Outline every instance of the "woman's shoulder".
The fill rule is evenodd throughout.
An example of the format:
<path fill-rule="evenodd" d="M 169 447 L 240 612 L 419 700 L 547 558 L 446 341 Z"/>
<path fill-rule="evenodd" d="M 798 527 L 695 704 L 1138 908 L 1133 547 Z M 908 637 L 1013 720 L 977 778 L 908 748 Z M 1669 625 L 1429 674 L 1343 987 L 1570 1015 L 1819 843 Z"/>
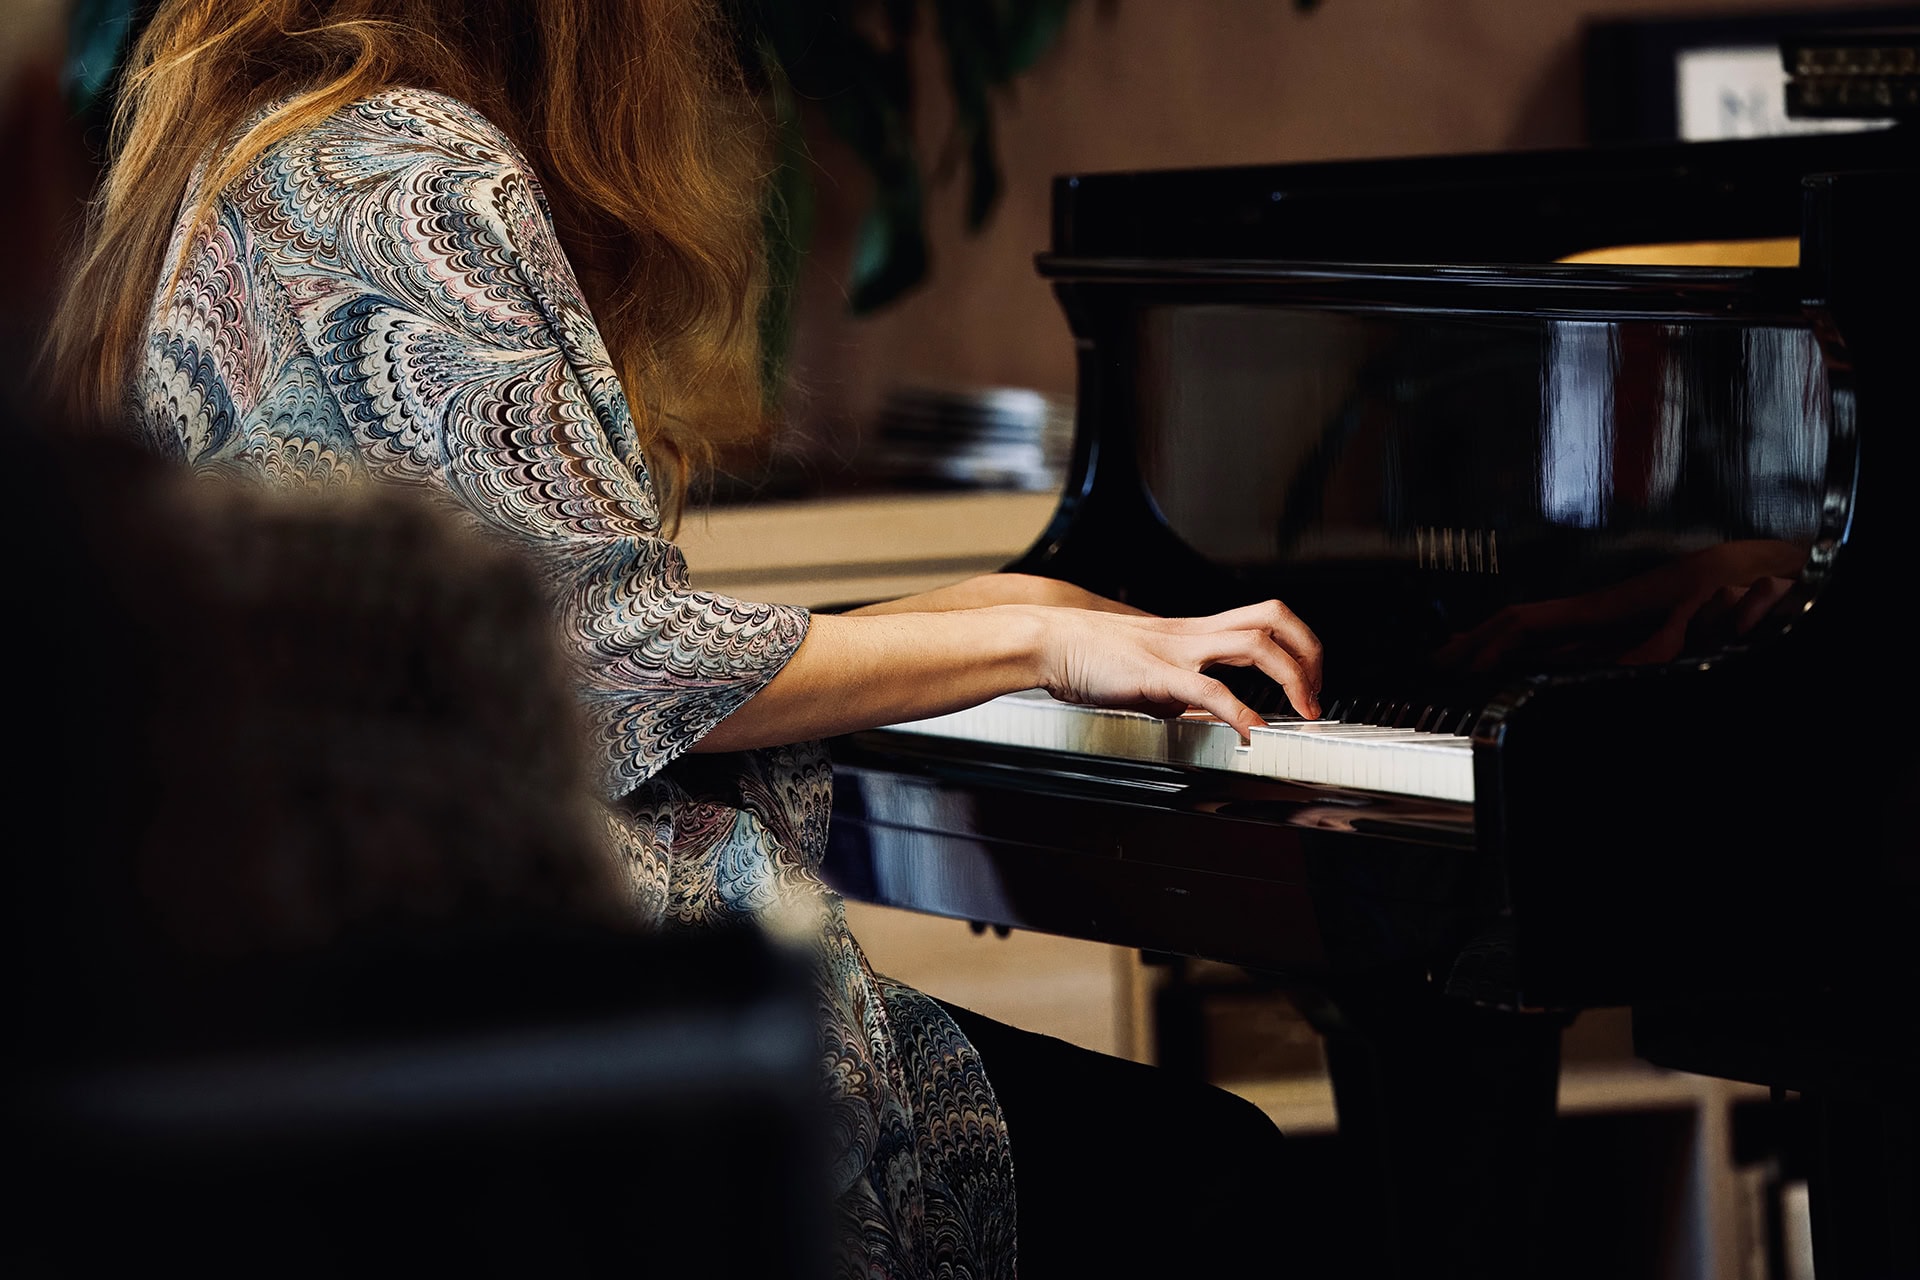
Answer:
<path fill-rule="evenodd" d="M 298 124 L 274 141 L 222 190 L 240 220 L 264 243 L 286 240 L 301 254 L 353 234 L 353 228 L 401 209 L 423 210 L 428 206 L 457 223 L 509 204 L 524 205 L 538 217 L 550 218 L 545 193 L 531 163 L 502 128 L 472 104 L 440 91 L 401 86 L 380 89 Z M 297 98 L 264 106 L 249 127 L 271 120 L 275 112 L 300 110 Z M 419 230 L 430 237 L 447 229 L 430 218 Z M 502 193 L 519 193 L 503 201 Z"/>
<path fill-rule="evenodd" d="M 310 154 L 360 157 L 383 156 L 424 163 L 443 160 L 484 168 L 527 169 L 526 159 L 503 129 L 472 104 L 441 91 L 405 86 L 386 87 L 335 109 L 309 128 L 298 131 L 289 141 Z"/>

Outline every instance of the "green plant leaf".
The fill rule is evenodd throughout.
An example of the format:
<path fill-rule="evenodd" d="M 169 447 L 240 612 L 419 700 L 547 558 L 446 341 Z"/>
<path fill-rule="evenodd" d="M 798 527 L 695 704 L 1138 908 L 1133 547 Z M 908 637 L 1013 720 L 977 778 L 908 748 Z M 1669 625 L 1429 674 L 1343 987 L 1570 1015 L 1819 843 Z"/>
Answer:
<path fill-rule="evenodd" d="M 969 231 L 977 232 L 985 226 L 998 202 L 1004 186 L 998 159 L 997 145 L 991 117 L 983 117 L 972 135 L 969 153 L 969 179 L 965 212 L 966 226 Z"/>
<path fill-rule="evenodd" d="M 142 0 L 76 0 L 69 14 L 66 57 L 61 74 L 63 91 L 76 114 L 92 113 L 103 105 L 105 95 L 115 80 Z"/>
<path fill-rule="evenodd" d="M 762 361 L 762 396 L 769 409 L 777 405 L 785 381 L 793 336 L 795 305 L 800 268 L 813 235 L 815 200 L 811 158 L 805 143 L 803 120 L 791 86 L 771 49 L 763 44 L 757 53 L 768 80 L 768 93 L 775 134 L 776 163 L 765 192 L 763 222 L 768 261 L 767 289 L 758 319 Z"/>
<path fill-rule="evenodd" d="M 936 180 L 959 168 L 965 175 L 965 226 L 975 233 L 988 223 L 1004 189 L 995 126 L 995 99 L 1058 43 L 1076 0 L 725 0 L 745 41 L 780 70 L 796 101 L 819 109 L 832 133 L 848 146 L 874 182 L 870 203 L 858 229 L 849 288 L 850 307 L 860 315 L 882 309 L 922 284 L 930 265 L 926 223 L 926 166 L 914 140 L 915 84 L 910 54 L 924 5 L 930 6 L 954 110 L 954 131 L 934 172 Z M 783 146 L 781 165 L 810 163 L 802 149 Z M 1302 13 L 1316 9 L 1321 0 L 1291 0 Z M 1099 0 L 1099 13 L 1110 17 L 1119 0 Z M 799 200 L 799 184 L 791 184 L 784 199 Z"/>
<path fill-rule="evenodd" d="M 924 203 L 916 172 L 910 180 L 903 178 L 898 186 L 879 194 L 858 228 L 849 285 L 850 308 L 856 315 L 870 314 L 896 301 L 923 281 L 929 264 Z"/>
<path fill-rule="evenodd" d="M 1009 80 L 1031 69 L 1058 40 L 1072 6 L 1072 0 L 1032 0 L 1031 3 L 1012 5 L 1007 27 L 1008 43 L 1005 65 L 1005 77 Z"/>
<path fill-rule="evenodd" d="M 959 152 L 964 155 L 968 177 L 966 224 L 973 231 L 983 225 L 998 197 L 1001 184 L 991 128 L 990 91 L 1002 80 L 1001 35 L 993 6 L 974 0 L 932 0 L 945 50 L 948 80 L 955 107 L 955 133 Z"/>

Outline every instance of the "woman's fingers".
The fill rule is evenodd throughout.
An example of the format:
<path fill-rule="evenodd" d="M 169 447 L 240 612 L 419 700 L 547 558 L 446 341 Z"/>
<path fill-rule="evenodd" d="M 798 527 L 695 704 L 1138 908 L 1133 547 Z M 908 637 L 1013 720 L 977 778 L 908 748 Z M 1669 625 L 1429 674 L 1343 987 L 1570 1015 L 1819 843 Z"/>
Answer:
<path fill-rule="evenodd" d="M 1506 606 L 1466 632 L 1457 634 L 1442 645 L 1434 654 L 1434 663 L 1443 668 L 1460 668 L 1477 673 L 1489 670 L 1512 654 L 1551 640 L 1554 636 L 1571 632 L 1577 634 L 1581 616 L 1574 602 L 1569 600 L 1550 600 L 1532 604 Z"/>
<path fill-rule="evenodd" d="M 1687 626 L 1687 644 L 1696 647 L 1711 647 L 1727 644 L 1746 636 L 1780 608 L 1796 584 L 1796 579 L 1766 576 L 1743 586 L 1722 586 L 1690 619 Z"/>
<path fill-rule="evenodd" d="M 1672 661 L 1684 649 L 1688 625 L 1693 615 L 1693 608 L 1671 612 L 1653 632 L 1617 655 L 1612 661 L 1622 666 L 1653 665 Z"/>
<path fill-rule="evenodd" d="M 1268 600 L 1207 617 L 1174 620 L 1175 627 L 1186 635 L 1201 636 L 1261 634 L 1288 657 L 1290 669 L 1297 671 L 1300 681 L 1310 692 L 1317 693 L 1322 683 L 1322 645 L 1316 634 L 1287 606 L 1276 600 Z M 1264 664 L 1245 662 L 1235 665 L 1258 665 L 1277 680 L 1282 678 Z M 1231 661 L 1223 656 L 1219 661 Z"/>
<path fill-rule="evenodd" d="M 1215 664 L 1256 668 L 1280 685 L 1287 695 L 1289 703 L 1306 718 L 1318 718 L 1320 711 L 1318 700 L 1319 684 L 1317 667 L 1310 673 L 1304 661 L 1278 644 L 1267 631 L 1259 630 L 1240 630 L 1194 638 L 1202 645 L 1188 658 L 1198 670 Z"/>
<path fill-rule="evenodd" d="M 1304 667 L 1317 679 L 1322 655 L 1321 642 L 1312 629 L 1289 608 L 1279 600 L 1268 600 L 1220 614 L 1209 620 L 1215 626 L 1223 630 L 1253 629 L 1266 632 L 1277 643 L 1300 660 Z"/>
<path fill-rule="evenodd" d="M 1282 687 L 1291 705 L 1304 717 L 1319 718 L 1318 694 L 1322 686 L 1322 646 L 1317 636 L 1291 609 L 1274 599 L 1205 617 L 1173 620 L 1171 628 L 1181 634 L 1189 646 L 1167 658 L 1195 671 L 1217 664 L 1257 668 Z M 1213 705 L 1197 702 L 1243 730 L 1260 721 L 1235 697 L 1229 706 L 1230 715 L 1221 714 Z"/>
<path fill-rule="evenodd" d="M 1197 706 L 1235 728 L 1244 742 L 1265 721 L 1218 679 L 1201 673 L 1207 667 L 1222 665 L 1256 668 L 1276 682 L 1299 713 L 1311 719 L 1320 715 L 1321 647 L 1317 636 L 1283 604 L 1273 600 L 1205 618 L 1130 617 L 1068 609 L 1055 617 L 1064 625 L 1053 661 L 1055 674 L 1043 686 L 1062 700 L 1172 714 Z"/>
<path fill-rule="evenodd" d="M 1178 620 L 1183 634 L 1176 645 L 1159 655 L 1188 674 L 1181 678 L 1179 692 L 1191 705 L 1204 708 L 1237 729 L 1245 741 L 1248 729 L 1266 723 L 1219 680 L 1199 674 L 1207 667 L 1221 665 L 1256 668 L 1280 685 L 1293 709 L 1306 718 L 1319 718 L 1322 650 L 1317 636 L 1290 610 L 1275 600 L 1205 618 Z"/>
<path fill-rule="evenodd" d="M 1737 637 L 1747 635 L 1762 621 L 1775 612 L 1797 584 L 1797 580 L 1783 577 L 1764 577 L 1755 581 L 1748 587 L 1731 620 L 1731 634 Z"/>
<path fill-rule="evenodd" d="M 1235 729 L 1243 743 L 1249 742 L 1252 728 L 1265 726 L 1266 721 L 1232 693 L 1228 686 L 1218 679 L 1182 669 L 1170 683 L 1170 691 L 1188 706 L 1202 708 Z"/>

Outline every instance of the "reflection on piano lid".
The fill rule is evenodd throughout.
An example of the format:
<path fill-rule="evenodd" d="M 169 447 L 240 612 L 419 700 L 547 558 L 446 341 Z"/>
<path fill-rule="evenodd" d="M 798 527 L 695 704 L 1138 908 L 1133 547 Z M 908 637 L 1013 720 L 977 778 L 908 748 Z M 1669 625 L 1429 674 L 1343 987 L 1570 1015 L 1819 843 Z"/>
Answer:
<path fill-rule="evenodd" d="M 891 726 L 891 730 L 1036 751 L 1189 766 L 1277 780 L 1380 791 L 1432 799 L 1472 802 L 1473 784 L 1470 741 L 1462 735 L 1359 723 L 1271 716 L 1267 727 L 1255 727 L 1245 745 L 1232 727 L 1201 710 L 1173 720 L 1133 711 L 1080 706 L 1057 701 L 1041 690 L 1012 694 L 951 714 Z"/>
<path fill-rule="evenodd" d="M 1754 239 L 1638 245 L 1608 246 L 1565 255 L 1559 261 L 1567 264 L 1792 267 L 1798 266 L 1800 245 L 1797 238 L 1775 237 Z"/>

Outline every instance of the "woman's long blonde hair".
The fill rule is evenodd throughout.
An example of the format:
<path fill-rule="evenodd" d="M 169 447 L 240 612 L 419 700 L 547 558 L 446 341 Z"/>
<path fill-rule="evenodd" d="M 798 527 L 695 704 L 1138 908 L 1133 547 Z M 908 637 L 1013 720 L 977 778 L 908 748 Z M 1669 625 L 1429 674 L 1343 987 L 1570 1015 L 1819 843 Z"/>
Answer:
<path fill-rule="evenodd" d="M 50 391 L 72 420 L 112 421 L 125 411 L 154 286 L 180 264 L 163 261 L 192 169 L 210 165 L 196 218 L 208 216 L 214 195 L 281 139 L 364 95 L 395 86 L 439 90 L 475 106 L 521 147 L 546 190 L 560 236 L 624 384 L 666 509 L 677 514 L 690 481 L 722 452 L 754 443 L 764 427 L 756 321 L 765 276 L 760 194 L 768 163 L 766 131 L 712 0 L 162 0 L 129 56 L 115 113 L 110 158 L 48 340 Z M 258 109 L 284 104 L 240 135 Z"/>

